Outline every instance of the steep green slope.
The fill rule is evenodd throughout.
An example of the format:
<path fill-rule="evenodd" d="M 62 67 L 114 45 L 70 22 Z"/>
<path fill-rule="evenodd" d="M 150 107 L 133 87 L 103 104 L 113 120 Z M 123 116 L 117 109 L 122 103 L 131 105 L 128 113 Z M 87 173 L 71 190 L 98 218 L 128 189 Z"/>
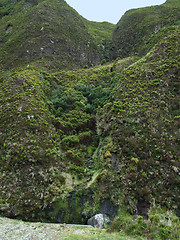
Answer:
<path fill-rule="evenodd" d="M 85 23 L 88 29 L 91 34 L 96 40 L 97 44 L 102 48 L 103 53 L 103 57 L 105 60 L 109 60 L 109 46 L 112 39 L 112 34 L 115 27 L 115 25 L 111 23 L 107 22 L 95 22 L 89 21 L 85 19 Z"/>
<path fill-rule="evenodd" d="M 132 215 L 141 215 L 147 218 L 149 207 L 151 206 L 150 224 L 157 224 L 155 232 L 163 239 L 171 239 L 172 233 L 177 236 L 178 229 L 168 225 L 171 219 L 175 225 L 178 221 L 172 214 L 171 210 L 179 214 L 179 144 L 179 73 L 180 53 L 178 17 L 177 12 L 179 8 L 178 1 L 168 1 L 162 6 L 135 10 L 131 10 L 127 15 L 133 13 L 136 20 L 140 19 L 139 14 L 145 17 L 147 28 L 144 21 L 139 22 L 136 27 L 145 30 L 141 36 L 148 30 L 147 39 L 153 27 L 163 19 L 165 26 L 152 35 L 151 41 L 140 51 L 145 42 L 139 43 L 139 33 L 135 39 L 135 49 L 139 51 L 138 55 L 148 53 L 142 57 L 136 56 L 119 59 L 102 66 L 72 70 L 61 70 L 99 62 L 101 54 L 97 45 L 110 38 L 111 24 L 87 22 L 63 1 L 59 0 L 31 1 L 3 1 L 0 8 L 1 15 L 0 24 L 1 36 L 0 41 L 1 61 L 0 88 L 0 215 L 20 218 L 25 220 L 76 223 L 81 223 L 85 224 L 90 217 L 99 212 L 107 214 L 113 219 L 118 213 L 120 216 L 111 227 L 120 230 L 125 227 L 127 232 L 147 235 L 150 231 L 140 217 L 136 222 Z M 163 213 L 159 218 L 157 205 L 169 210 L 167 228 L 161 225 L 167 222 Z M 132 45 L 131 39 L 126 39 L 126 43 Z M 131 36 L 131 28 L 127 26 L 128 32 Z M 165 10 L 167 18 L 162 14 Z M 96 33 L 96 25 L 100 32 Z M 125 219 L 120 218 L 124 213 Z M 134 55 L 134 51 L 127 55 Z M 107 35 L 104 31 L 108 28 Z M 153 14 L 158 15 L 156 19 Z M 165 219 L 163 223 L 160 218 Z"/>
<path fill-rule="evenodd" d="M 0 19 L 4 17 L 5 16 L 9 15 L 13 10 L 18 1 L 19 0 L 13 0 L 15 1 L 11 0 L 6 1 L 8 0 L 2 0 L 0 4 Z"/>
<path fill-rule="evenodd" d="M 85 22 L 87 27 L 90 32 L 95 38 L 98 44 L 102 44 L 107 41 L 109 41 L 111 40 L 113 31 L 116 25 L 108 22 L 95 22 L 84 19 Z"/>
<path fill-rule="evenodd" d="M 70 72 L 63 71 L 53 74 L 38 71 L 31 69 L 20 69 L 10 75 L 5 74 L 1 75 L 0 86 L 0 131 L 1 135 L 0 142 L 0 166 L 1 170 L 0 179 L 0 213 L 7 216 L 34 220 L 47 218 L 47 221 L 57 221 L 57 214 L 47 215 L 44 209 L 57 199 L 63 199 L 70 192 L 79 185 L 87 185 L 87 181 L 91 181 L 91 176 L 93 175 L 96 168 L 92 160 L 92 156 L 98 144 L 98 138 L 96 132 L 96 123 L 95 118 L 96 108 L 103 105 L 109 95 L 111 87 L 111 83 L 108 79 L 113 77 L 115 73 L 111 72 L 109 67 L 101 69 L 87 69 Z M 74 221 L 75 222 L 82 218 L 79 212 Z M 71 217 L 68 221 L 72 221 Z"/>
<path fill-rule="evenodd" d="M 58 142 L 56 138 L 56 133 L 51 122 L 51 115 L 49 111 L 49 105 L 47 96 L 49 91 L 49 84 L 42 77 L 39 72 L 33 71 L 25 71 L 27 70 L 17 72 L 7 78 L 1 79 L 0 90 L 0 129 L 1 135 L 0 142 L 0 146 L 1 188 L 1 210 L 6 211 L 7 216 L 17 216 L 22 214 L 21 209 L 26 214 L 35 210 L 36 209 L 37 213 L 36 217 L 38 217 L 38 212 L 39 208 L 42 208 L 42 203 L 47 192 L 52 179 L 50 167 L 52 165 L 59 159 L 61 159 L 60 154 L 58 151 Z"/>
<path fill-rule="evenodd" d="M 82 17 L 63 0 L 55 0 L 51 1 L 47 0 L 41 1 L 20 1 L 16 1 L 14 6 L 14 1 L 6 1 L 4 6 L 3 3 L 1 8 L 12 7 L 8 14 L 3 14 L 6 15 L 0 19 L 0 61 L 2 68 L 9 69 L 17 66 L 28 65 L 31 63 L 38 68 L 42 66 L 48 69 L 67 68 L 71 68 L 76 66 L 93 65 L 97 64 L 100 60 L 101 56 L 94 38 L 89 34 Z"/>
<path fill-rule="evenodd" d="M 118 23 L 114 31 L 111 45 L 110 54 L 110 58 L 114 59 L 118 57 L 122 57 L 121 58 L 134 55 L 138 55 L 142 56 L 148 52 L 163 36 L 166 36 L 167 32 L 171 30 L 173 31 L 176 28 L 173 26 L 179 25 L 180 21 L 180 17 L 179 13 L 180 9 L 180 2 L 175 0 L 170 0 L 165 3 L 159 6 L 155 6 L 149 7 L 130 10 L 125 13 Z"/>
<path fill-rule="evenodd" d="M 178 211 L 178 174 L 179 170 L 177 137 L 179 113 L 178 97 L 179 81 L 179 29 L 163 40 L 145 57 L 132 64 L 137 59 L 124 59 L 109 65 L 99 68 L 67 72 L 63 71 L 52 74 L 30 70 L 21 69 L 9 76 L 4 74 L 1 80 L 1 112 L 0 116 L 1 148 L 1 215 L 37 220 L 57 221 L 59 215 L 66 222 L 85 223 L 88 217 L 99 211 L 99 207 L 104 206 L 104 201 L 110 201 L 108 206 L 121 207 L 125 204 L 130 212 L 145 215 L 153 198 L 161 205 L 170 207 Z M 132 65 L 128 69 L 128 63 Z M 111 69 L 117 69 L 114 73 Z"/>
<path fill-rule="evenodd" d="M 85 203 L 83 199 L 87 200 L 92 204 L 89 211 L 93 214 L 98 207 L 99 203 L 91 198 L 87 199 L 91 191 L 90 187 L 101 172 L 98 169 L 100 165 L 93 160 L 93 155 L 99 143 L 99 138 L 96 131 L 96 116 L 97 108 L 103 107 L 117 81 L 116 72 L 112 72 L 112 67 L 116 68 L 120 71 L 137 59 L 129 59 L 100 67 L 70 71 L 61 71 L 56 73 L 40 72 L 31 68 L 27 69 L 21 68 L 11 74 L 6 72 L 0 76 L 0 131 L 1 135 L 0 142 L 0 166 L 1 170 L 0 179 L 0 214 L 12 217 L 18 217 L 26 220 L 30 219 L 35 220 L 57 221 L 57 215 L 61 208 L 66 209 L 66 214 L 61 221 L 86 223 L 87 219 L 87 212 L 82 219 L 83 208 Z M 68 211 L 67 196 L 76 188 L 81 190 L 77 196 L 72 196 L 76 198 L 75 207 L 79 212 Z M 81 211 L 80 209 L 77 204 L 81 204 Z M 66 199 L 64 204 L 62 199 Z"/>
<path fill-rule="evenodd" d="M 175 210 L 179 213 L 179 168 L 179 100 L 180 78 L 179 65 L 180 61 L 179 26 L 176 30 L 163 39 L 144 57 L 123 71 L 119 78 L 118 83 L 111 94 L 109 102 L 103 107 L 98 116 L 97 131 L 104 141 L 101 144 L 100 154 L 97 159 L 102 159 L 103 165 L 107 172 L 105 179 L 108 179 L 107 183 L 107 194 L 109 194 L 109 190 L 113 184 L 114 197 L 118 199 L 121 195 L 123 204 L 130 207 L 131 211 L 146 216 L 148 208 L 155 198 L 156 203 L 157 203 Z"/>

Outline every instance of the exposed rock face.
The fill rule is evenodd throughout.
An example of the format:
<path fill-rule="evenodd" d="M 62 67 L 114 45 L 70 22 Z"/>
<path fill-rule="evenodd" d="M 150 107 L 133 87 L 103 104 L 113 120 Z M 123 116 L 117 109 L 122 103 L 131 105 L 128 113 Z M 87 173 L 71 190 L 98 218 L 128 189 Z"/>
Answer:
<path fill-rule="evenodd" d="M 117 212 L 117 206 L 113 205 L 113 203 L 108 199 L 106 199 L 100 203 L 100 213 L 104 215 L 106 215 L 113 218 L 114 217 L 116 216 Z"/>
<path fill-rule="evenodd" d="M 57 199 L 57 201 L 47 208 L 45 210 L 47 218 L 47 220 L 51 219 L 51 221 L 60 223 L 75 224 L 79 223 L 80 224 L 87 224 L 88 219 L 92 218 L 98 211 L 102 216 L 107 216 L 111 219 L 113 219 L 117 214 L 117 206 L 116 206 L 112 203 L 110 199 L 106 199 L 102 201 L 96 202 L 94 199 L 96 193 L 93 192 L 91 188 L 87 189 L 79 189 L 76 191 L 70 192 L 67 198 L 63 200 L 61 198 Z M 50 218 L 50 216 L 54 216 L 54 218 Z"/>
<path fill-rule="evenodd" d="M 96 214 L 96 215 L 88 220 L 87 224 L 92 226 L 94 227 L 98 227 L 96 228 L 102 229 L 106 223 L 107 224 L 109 225 L 111 223 L 107 216 L 104 214 Z"/>
<path fill-rule="evenodd" d="M 143 216 L 146 220 L 148 217 L 148 212 L 150 205 L 151 204 L 147 201 L 143 200 L 139 200 L 137 204 L 137 214 Z"/>

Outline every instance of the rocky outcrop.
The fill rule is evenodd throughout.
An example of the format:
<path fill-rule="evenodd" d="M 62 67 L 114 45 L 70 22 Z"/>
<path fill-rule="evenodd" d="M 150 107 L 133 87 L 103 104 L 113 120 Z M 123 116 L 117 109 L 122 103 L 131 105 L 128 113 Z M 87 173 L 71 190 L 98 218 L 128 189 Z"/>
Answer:
<path fill-rule="evenodd" d="M 105 227 L 105 225 L 110 225 L 111 222 L 107 216 L 108 215 L 102 214 L 97 214 L 88 220 L 87 224 L 97 228 L 101 229 Z"/>

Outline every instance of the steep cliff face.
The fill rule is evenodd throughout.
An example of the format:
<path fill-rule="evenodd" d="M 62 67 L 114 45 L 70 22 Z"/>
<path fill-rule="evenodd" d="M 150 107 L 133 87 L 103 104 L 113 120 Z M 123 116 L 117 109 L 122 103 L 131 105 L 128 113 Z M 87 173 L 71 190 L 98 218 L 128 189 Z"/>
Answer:
<path fill-rule="evenodd" d="M 86 69 L 66 72 L 62 71 L 52 74 L 31 69 L 19 69 L 13 73 L 6 72 L 1 75 L 0 82 L 0 164 L 1 173 L 0 176 L 0 200 L 0 214 L 12 217 L 17 217 L 25 219 L 39 220 L 56 221 L 60 210 L 63 206 L 63 211 L 67 212 L 69 216 L 65 215 L 62 221 L 79 222 L 85 221 L 81 215 L 83 213 L 77 210 L 77 203 L 80 203 L 81 195 L 74 196 L 75 200 L 76 218 L 72 217 L 75 212 L 69 211 L 67 199 L 69 193 L 76 189 L 86 189 L 95 171 L 98 171 L 92 158 L 94 152 L 98 144 L 98 137 L 96 131 L 96 123 L 95 116 L 97 107 L 102 106 L 109 96 L 111 87 L 109 83 L 109 78 L 113 77 L 114 73 L 110 71 L 110 67 L 102 69 Z M 52 203 L 58 201 L 59 204 L 55 204 L 56 208 L 52 210 Z"/>
<path fill-rule="evenodd" d="M 180 2 L 171 0 L 159 6 L 155 6 L 149 7 L 130 10 L 125 13 L 118 23 L 114 31 L 110 51 L 110 59 L 114 59 L 118 57 L 122 58 L 134 55 L 138 55 L 142 56 L 148 52 L 162 37 L 166 35 L 168 31 L 173 30 L 174 26 L 178 25 L 180 20 L 179 12 L 180 10 Z"/>
<path fill-rule="evenodd" d="M 109 158 L 104 158 L 104 166 L 108 169 L 113 172 L 117 183 L 117 179 L 119 179 L 119 189 L 123 189 L 124 201 L 131 203 L 136 201 L 146 205 L 154 199 L 163 205 L 172 206 L 179 209 L 179 190 L 178 186 L 179 178 L 178 142 L 179 114 L 179 90 L 180 84 L 179 73 L 179 57 L 180 49 L 179 40 L 180 34 L 178 26 L 176 30 L 163 39 L 144 57 L 128 68 L 123 71 L 116 86 L 111 94 L 109 102 L 103 108 L 99 115 L 98 122 L 98 133 L 105 138 L 109 137 L 109 143 L 104 147 L 105 151 L 111 153 Z"/>
<path fill-rule="evenodd" d="M 0 146 L 1 190 L 1 211 L 3 208 L 8 216 L 16 216 L 23 213 L 19 210 L 23 208 L 23 212 L 27 214 L 31 211 L 42 207 L 41 203 L 43 199 L 51 178 L 47 171 L 53 163 L 60 158 L 56 148 L 57 144 L 55 142 L 55 130 L 51 122 L 51 115 L 49 111 L 49 105 L 47 96 L 49 89 L 48 83 L 35 71 L 18 71 L 9 77 L 1 78 L 0 91 L 0 100 L 1 104 L 0 111 L 0 131 L 1 135 L 0 142 L 1 148 Z"/>
<path fill-rule="evenodd" d="M 89 21 L 85 19 L 84 20 L 86 25 L 89 31 L 96 40 L 96 41 L 98 45 L 101 49 L 103 56 L 102 63 L 108 61 L 109 61 L 109 51 L 110 43 L 112 39 L 112 34 L 114 30 L 115 26 L 116 25 L 111 23 L 105 22 L 95 22 Z"/>
<path fill-rule="evenodd" d="M 13 1 L 2 3 L 1 11 L 0 38 L 1 68 L 10 69 L 17 66 L 32 64 L 37 66 L 37 68 L 41 66 L 52 69 L 63 68 L 70 68 L 80 66 L 89 65 L 89 66 L 97 64 L 100 60 L 101 54 L 95 40 L 89 32 L 84 23 L 82 17 L 63 0 L 57 0 L 49 1 Z"/>
<path fill-rule="evenodd" d="M 106 23 L 96 25 L 103 31 L 97 34 L 95 28 L 96 24 L 84 20 L 63 1 L 54 1 L 4 1 L 1 9 L 0 31 L 1 29 L 0 49 L 1 53 L 0 98 L 0 214 L 5 216 L 16 217 L 27 220 L 38 220 L 55 222 L 84 223 L 94 214 L 99 212 L 115 217 L 118 209 L 122 210 L 125 206 L 128 213 L 147 216 L 149 207 L 155 202 L 164 207 L 179 211 L 179 162 L 178 157 L 179 101 L 179 74 L 180 64 L 179 24 L 176 15 L 164 17 L 160 13 L 162 9 L 166 9 L 166 13 L 177 12 L 179 5 L 177 0 L 172 7 L 172 0 L 161 6 L 136 10 L 131 10 L 127 15 L 132 13 L 136 20 L 140 21 L 136 27 L 141 30 L 145 23 L 139 16 L 146 17 L 146 32 L 149 28 L 148 36 L 156 24 L 163 21 L 165 25 L 157 33 L 153 33 L 152 40 L 149 45 L 140 45 L 139 35 L 134 40 L 140 55 L 150 50 L 144 57 L 135 56 L 117 60 L 101 66 L 65 71 L 64 68 L 71 68 L 80 66 L 84 64 L 94 64 L 100 60 L 97 45 L 92 35 L 94 35 L 99 45 L 109 38 L 113 26 Z M 130 35 L 134 25 L 134 19 L 130 25 L 126 25 Z M 140 52 L 140 46 L 145 46 L 145 52 Z M 105 34 L 104 26 L 108 26 L 108 34 Z M 133 43 L 129 38 L 130 50 Z M 157 11 L 150 15 L 153 8 Z M 153 14 L 157 14 L 156 22 Z"/>

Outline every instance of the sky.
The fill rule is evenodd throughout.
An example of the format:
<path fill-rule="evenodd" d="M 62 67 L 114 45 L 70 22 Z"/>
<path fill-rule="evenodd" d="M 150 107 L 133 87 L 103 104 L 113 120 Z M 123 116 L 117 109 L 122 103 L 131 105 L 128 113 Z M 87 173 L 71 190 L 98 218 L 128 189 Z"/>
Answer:
<path fill-rule="evenodd" d="M 167 0 L 66 0 L 67 3 L 72 7 L 81 15 L 85 18 L 92 21 L 102 22 L 105 21 L 109 22 L 114 23 L 116 24 L 124 13 L 128 10 L 133 8 L 137 8 L 155 5 L 159 5 L 165 2 Z"/>

